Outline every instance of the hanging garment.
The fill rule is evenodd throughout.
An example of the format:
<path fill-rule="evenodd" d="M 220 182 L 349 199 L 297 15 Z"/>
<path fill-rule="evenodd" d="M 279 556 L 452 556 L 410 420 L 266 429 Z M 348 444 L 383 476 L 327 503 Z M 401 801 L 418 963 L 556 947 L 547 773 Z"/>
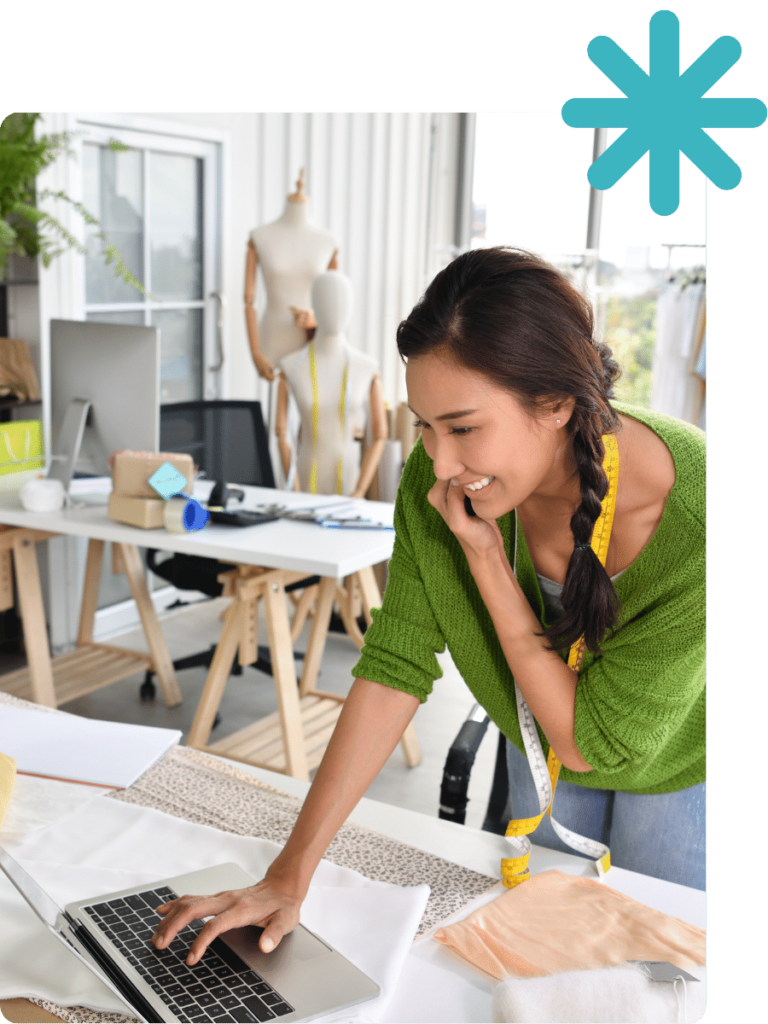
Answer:
<path fill-rule="evenodd" d="M 693 372 L 699 380 L 703 381 L 705 388 L 697 425 L 703 432 L 707 433 L 707 329 L 706 327 L 701 340 L 701 346 L 698 351 L 698 355 Z"/>
<path fill-rule="evenodd" d="M 691 374 L 691 357 L 701 333 L 705 304 L 705 285 L 700 281 L 683 286 L 670 281 L 662 291 L 657 302 L 656 333 L 652 370 L 651 409 L 691 422 L 697 403 L 698 388 Z"/>

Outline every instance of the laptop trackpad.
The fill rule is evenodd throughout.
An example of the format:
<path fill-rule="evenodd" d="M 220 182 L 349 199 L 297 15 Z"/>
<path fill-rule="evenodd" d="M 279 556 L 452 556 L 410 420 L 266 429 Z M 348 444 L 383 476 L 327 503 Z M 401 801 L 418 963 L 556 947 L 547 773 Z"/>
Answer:
<path fill-rule="evenodd" d="M 256 926 L 249 926 L 230 930 L 221 936 L 244 960 L 257 971 L 260 964 L 267 972 L 267 966 L 274 968 L 305 961 L 333 952 L 330 948 L 312 933 L 300 925 L 283 938 L 275 950 L 267 954 L 258 949 L 258 941 L 264 929 Z"/>

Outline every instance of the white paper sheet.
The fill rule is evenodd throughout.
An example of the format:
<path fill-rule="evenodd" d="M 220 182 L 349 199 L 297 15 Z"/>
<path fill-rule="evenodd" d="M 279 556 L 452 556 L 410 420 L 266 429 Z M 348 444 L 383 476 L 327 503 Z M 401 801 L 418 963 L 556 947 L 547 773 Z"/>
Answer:
<path fill-rule="evenodd" d="M 126 789 L 130 785 L 180 740 L 182 732 L 175 730 L 90 719 L 70 714 L 42 714 L 35 708 L 3 705 L 0 711 L 0 750 L 16 759 L 18 772 Z"/>

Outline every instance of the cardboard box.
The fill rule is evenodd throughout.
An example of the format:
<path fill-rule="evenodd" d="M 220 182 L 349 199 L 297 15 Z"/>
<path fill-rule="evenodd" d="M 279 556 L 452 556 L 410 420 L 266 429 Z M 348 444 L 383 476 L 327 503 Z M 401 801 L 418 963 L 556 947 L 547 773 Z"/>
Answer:
<path fill-rule="evenodd" d="M 108 510 L 109 517 L 113 520 L 146 529 L 152 529 L 164 526 L 164 511 L 165 501 L 161 498 L 137 497 L 120 495 L 113 492 L 110 496 Z"/>
<path fill-rule="evenodd" d="M 166 462 L 171 463 L 188 481 L 183 489 L 184 493 L 191 495 L 194 472 L 194 464 L 190 454 L 146 452 L 126 450 L 115 452 L 111 459 L 113 494 L 134 497 L 159 498 L 158 494 L 147 481 Z"/>

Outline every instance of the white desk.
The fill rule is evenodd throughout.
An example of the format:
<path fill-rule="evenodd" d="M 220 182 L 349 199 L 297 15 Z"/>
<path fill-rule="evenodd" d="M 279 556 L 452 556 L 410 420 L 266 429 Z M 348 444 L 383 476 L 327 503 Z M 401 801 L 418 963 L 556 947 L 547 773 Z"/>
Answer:
<path fill-rule="evenodd" d="M 30 513 L 21 508 L 17 495 L 3 494 L 0 498 L 0 560 L 6 550 L 5 577 L 10 578 L 10 549 L 14 552 L 30 669 L 7 675 L 1 684 L 12 693 L 54 706 L 88 690 L 72 691 L 72 681 L 83 675 L 82 665 L 67 654 L 51 661 L 47 646 L 41 642 L 45 627 L 33 542 L 57 534 L 82 536 L 90 539 L 88 564 L 76 657 L 126 656 L 126 651 L 92 643 L 92 631 L 103 542 L 115 544 L 139 608 L 151 656 L 133 656 L 135 662 L 106 678 L 94 674 L 87 685 L 92 689 L 153 664 L 169 704 L 181 702 L 181 694 L 145 585 L 137 547 L 148 547 L 215 558 L 249 569 L 233 570 L 225 591 L 233 597 L 188 740 L 190 745 L 307 779 L 309 770 L 318 764 L 344 700 L 315 688 L 333 603 L 342 579 L 356 573 L 361 585 L 363 610 L 370 622 L 370 608 L 381 602 L 372 567 L 391 556 L 394 539 L 393 531 L 324 529 L 313 523 L 282 520 L 242 529 L 210 524 L 201 532 L 173 534 L 164 529 L 144 530 L 109 520 L 106 505 L 88 505 L 50 513 Z M 257 601 L 264 600 L 279 712 L 210 746 L 206 746 L 233 660 L 239 648 L 242 665 L 256 660 Z M 301 681 L 298 691 L 284 587 L 289 583 L 314 575 L 321 577 Z M 243 507 L 298 499 L 297 495 L 264 488 L 247 488 Z M 361 515 L 392 522 L 393 504 L 360 500 L 355 503 Z M 410 727 L 403 744 L 408 764 L 417 764 L 420 756 L 414 730 Z M 200 484 L 195 494 L 204 499 L 212 485 Z M 347 628 L 358 645 L 363 641 L 352 622 Z M 316 504 L 319 496 L 303 495 L 302 504 Z M 4 568 L 0 563 L 0 609 Z"/>
<path fill-rule="evenodd" d="M 324 530 L 314 524 L 280 520 L 251 528 L 237 529 L 210 523 L 201 531 L 174 535 L 163 529 L 145 530 L 116 522 L 108 518 L 106 505 L 90 505 L 48 513 L 31 513 L 21 507 L 16 494 L 0 492 L 0 523 L 55 534 L 65 534 L 216 558 L 234 563 L 251 564 L 338 579 L 391 557 L 395 533 L 387 530 Z M 253 507 L 262 503 L 280 503 L 283 498 L 301 498 L 309 507 L 317 502 L 318 496 L 264 488 L 246 487 L 243 507 Z M 354 503 L 361 513 L 392 522 L 394 510 L 393 504 L 359 499 Z M 210 490 L 210 485 L 200 484 L 194 495 L 204 498 Z"/>
<path fill-rule="evenodd" d="M 389 1024 L 405 1024 L 409 1022 L 487 1022 L 493 1019 L 491 1005 L 495 981 L 462 961 L 448 949 L 426 937 L 415 943 L 408 956 L 395 994 L 387 1009 L 384 1019 Z M 502 837 L 364 798 L 350 816 L 350 820 L 398 840 L 492 877 L 498 877 L 500 858 L 508 851 Z M 700 927 L 705 927 L 705 893 L 613 867 L 605 879 L 607 885 L 665 913 L 678 917 Z M 531 860 L 532 874 L 554 869 L 575 875 L 591 876 L 594 870 L 591 863 L 577 857 L 534 847 Z M 301 800 L 309 789 L 307 783 L 253 767 L 239 765 L 251 775 Z M 51 806 L 50 815 L 63 813 Z"/>

